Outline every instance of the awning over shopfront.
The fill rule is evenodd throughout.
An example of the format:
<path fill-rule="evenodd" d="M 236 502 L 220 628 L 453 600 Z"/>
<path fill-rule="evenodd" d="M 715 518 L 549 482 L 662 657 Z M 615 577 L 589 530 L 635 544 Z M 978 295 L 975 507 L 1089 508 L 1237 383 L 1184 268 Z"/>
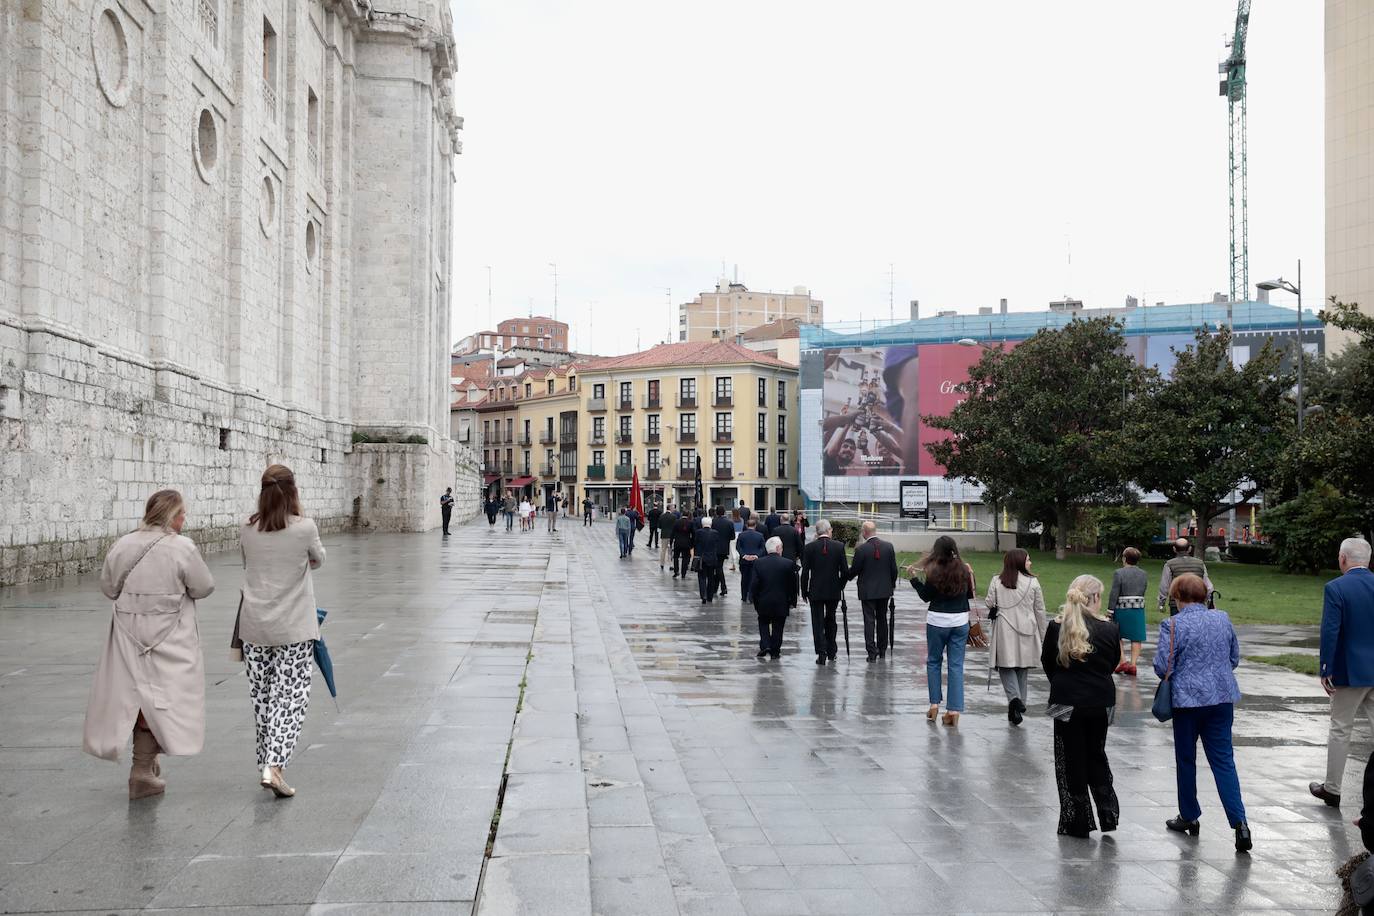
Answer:
<path fill-rule="evenodd" d="M 510 486 L 515 487 L 524 487 L 534 482 L 535 478 L 530 476 L 520 476 L 512 479 L 509 483 Z"/>
<path fill-rule="evenodd" d="M 501 475 L 498 473 L 488 473 L 484 475 L 484 483 L 488 485 L 496 481 L 501 479 Z"/>

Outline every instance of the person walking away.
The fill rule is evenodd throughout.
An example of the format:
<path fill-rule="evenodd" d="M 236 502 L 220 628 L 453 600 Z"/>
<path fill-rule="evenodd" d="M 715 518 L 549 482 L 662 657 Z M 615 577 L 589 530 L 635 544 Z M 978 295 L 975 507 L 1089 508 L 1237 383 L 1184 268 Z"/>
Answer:
<path fill-rule="evenodd" d="M 1320 638 L 1319 673 L 1322 685 L 1331 700 L 1325 781 L 1309 785 L 1310 793 L 1332 807 L 1339 806 L 1351 735 L 1357 713 L 1361 712 L 1374 725 L 1374 575 L 1369 568 L 1371 544 L 1362 538 L 1349 538 L 1341 542 L 1338 555 L 1341 576 L 1327 583 L 1324 589 Z"/>
<path fill-rule="evenodd" d="M 442 534 L 446 537 L 450 535 L 449 527 L 454 503 L 454 499 L 452 495 L 452 489 L 450 486 L 440 498 L 442 525 Z"/>
<path fill-rule="evenodd" d="M 619 548 L 619 556 L 622 560 L 630 555 L 630 540 L 633 522 L 627 510 L 622 508 L 616 518 L 615 526 Z"/>
<path fill-rule="evenodd" d="M 968 637 L 970 600 L 977 594 L 972 569 L 961 559 L 954 538 L 942 535 L 934 543 L 930 552 L 907 570 L 911 584 L 922 600 L 928 603 L 926 622 L 928 695 L 930 704 L 927 714 L 928 721 L 935 722 L 942 701 L 941 678 L 947 655 L 948 704 L 942 722 L 948 726 L 956 725 L 964 708 L 964 664 Z"/>
<path fill-rule="evenodd" d="M 584 527 L 592 525 L 593 521 L 593 504 L 589 497 L 584 497 L 582 502 Z"/>
<path fill-rule="evenodd" d="M 635 535 L 643 526 L 643 520 L 638 510 L 632 507 L 628 507 L 626 511 L 631 520 L 631 525 L 629 537 L 629 550 L 631 555 L 635 547 Z"/>
<path fill-rule="evenodd" d="M 1162 678 L 1169 677 L 1172 687 L 1173 730 L 1179 815 L 1166 821 L 1167 830 L 1198 836 L 1201 812 L 1197 796 L 1196 746 L 1200 737 L 1222 804 L 1235 836 L 1235 850 L 1245 852 L 1253 848 L 1233 754 L 1232 731 L 1235 704 L 1241 697 L 1234 671 L 1240 660 L 1237 636 L 1227 614 L 1205 607 L 1209 591 L 1200 577 L 1184 573 L 1172 582 L 1170 596 L 1179 607 L 1179 613 L 1161 622 L 1153 670 Z"/>
<path fill-rule="evenodd" d="M 648 548 L 652 549 L 658 546 L 660 542 L 660 522 L 664 513 L 661 507 L 656 502 L 651 505 L 646 514 L 649 533 Z"/>
<path fill-rule="evenodd" d="M 559 500 L 557 493 L 551 489 L 546 493 L 545 508 L 547 518 L 547 532 L 557 532 L 556 523 L 558 514 Z"/>
<path fill-rule="evenodd" d="M 758 519 L 756 515 L 748 520 L 736 543 L 739 561 L 741 601 L 748 603 L 751 599 L 752 578 L 756 561 L 766 553 L 765 546 L 766 540 L 762 533 L 757 530 Z"/>
<path fill-rule="evenodd" d="M 733 509 L 730 518 L 734 533 L 731 543 L 730 562 L 730 572 L 736 572 L 738 559 L 737 544 L 738 537 L 744 531 L 744 521 L 738 510 L 739 509 Z"/>
<path fill-rule="evenodd" d="M 1122 567 L 1114 570 L 1109 592 L 1107 607 L 1112 618 L 1116 621 L 1123 639 L 1130 642 L 1130 659 L 1119 664 L 1116 672 L 1136 677 L 1140 651 L 1146 635 L 1146 620 L 1144 604 L 1148 580 L 1146 573 L 1137 566 L 1142 555 L 1136 547 L 1126 547 L 1122 553 Z"/>
<path fill-rule="evenodd" d="M 1103 584 L 1093 576 L 1081 575 L 1072 581 L 1058 618 L 1048 624 L 1041 653 L 1041 664 L 1050 683 L 1049 712 L 1053 719 L 1055 774 L 1060 803 L 1058 834 L 1084 838 L 1098 828 L 1092 810 L 1095 803 L 1103 832 L 1115 831 L 1119 820 L 1119 805 L 1106 752 L 1107 731 L 1114 713 L 1116 690 L 1112 674 L 1120 658 L 1120 635 L 1115 623 L 1100 617 Z"/>
<path fill-rule="evenodd" d="M 672 539 L 673 559 L 673 579 L 686 579 L 690 568 L 690 560 L 695 538 L 695 526 L 691 515 L 683 514 L 678 519 L 673 529 Z"/>
<path fill-rule="evenodd" d="M 323 565 L 325 554 L 316 523 L 304 515 L 294 477 L 287 466 L 275 464 L 267 468 L 262 477 L 257 511 L 239 530 L 244 567 L 243 584 L 237 628 L 243 647 L 255 717 L 260 784 L 279 797 L 291 797 L 296 791 L 285 783 L 283 771 L 290 763 L 308 707 L 313 669 L 313 641 L 320 636 L 311 571 Z"/>
<path fill-rule="evenodd" d="M 1002 572 L 990 584 L 986 599 L 991 625 L 989 649 L 989 666 L 996 669 L 1008 702 L 1008 721 L 1014 725 L 1020 725 L 1027 707 L 1029 669 L 1037 663 L 1047 627 L 1044 597 L 1039 581 L 1031 572 L 1032 562 L 1026 549 L 1014 548 L 1005 554 Z"/>
<path fill-rule="evenodd" d="M 770 510 L 764 521 L 764 530 L 771 536 L 771 532 L 782 523 L 782 519 L 778 513 L 777 509 L 775 508 Z"/>
<path fill-rule="evenodd" d="M 116 541 L 105 558 L 100 580 L 101 592 L 114 603 L 89 695 L 83 730 L 83 751 L 96 757 L 117 762 L 125 742 L 132 733 L 132 764 L 128 779 L 129 799 L 136 800 L 165 792 L 157 755 L 192 756 L 203 748 L 205 678 L 195 602 L 214 593 L 214 581 L 196 545 L 181 533 L 187 516 L 182 496 L 177 490 L 160 490 L 148 498 L 140 527 Z"/>
<path fill-rule="evenodd" d="M 737 510 L 742 522 L 747 523 L 752 514 L 751 510 L 748 506 L 745 500 L 741 499 Z"/>
<path fill-rule="evenodd" d="M 838 653 L 836 613 L 847 580 L 848 560 L 844 543 L 831 539 L 832 527 L 828 520 L 820 519 L 815 525 L 816 539 L 803 547 L 800 583 L 801 598 L 810 606 L 812 633 L 817 665 L 824 665 L 827 659 L 834 663 Z"/>
<path fill-rule="evenodd" d="M 1179 576 L 1185 574 L 1196 575 L 1203 580 L 1210 596 L 1213 589 L 1212 583 L 1208 576 L 1206 565 L 1201 559 L 1191 555 L 1190 542 L 1185 538 L 1178 538 L 1174 543 L 1175 556 L 1167 561 L 1162 571 L 1158 591 L 1159 607 L 1161 611 L 1167 602 L 1171 616 L 1178 613 L 1177 604 L 1168 598 L 1172 581 Z"/>
<path fill-rule="evenodd" d="M 888 639 L 887 607 L 894 594 L 898 573 L 893 546 L 877 537 L 876 523 L 865 520 L 861 529 L 863 540 L 856 548 L 847 575 L 848 579 L 857 580 L 857 592 L 863 611 L 865 644 L 868 662 L 872 663 L 886 654 Z"/>
<path fill-rule="evenodd" d="M 497 515 L 500 509 L 501 505 L 498 499 L 494 495 L 487 497 L 484 507 L 484 510 L 489 522 L 489 528 L 494 528 L 495 526 Z"/>
<path fill-rule="evenodd" d="M 736 536 L 734 527 L 730 519 L 725 516 L 723 507 L 717 504 L 711 526 L 717 533 L 717 548 L 719 559 L 717 567 L 718 591 L 722 598 L 728 594 L 728 590 L 725 578 L 725 568 L 731 553 L 731 546 Z"/>
<path fill-rule="evenodd" d="M 720 562 L 719 535 L 703 518 L 702 524 L 694 530 L 693 553 L 699 563 L 698 578 L 699 592 L 703 604 L 711 603 L 714 599 L 719 581 L 719 566 Z"/>
<path fill-rule="evenodd" d="M 769 537 L 778 537 L 783 545 L 782 556 L 794 562 L 794 577 L 799 576 L 799 568 L 802 543 L 793 525 L 785 521 L 780 520 L 779 524 L 769 531 Z M 799 595 L 800 589 L 794 590 L 794 594 Z"/>
<path fill-rule="evenodd" d="M 770 538 L 765 545 L 766 554 L 755 563 L 752 591 L 753 605 L 757 613 L 760 631 L 760 650 L 755 657 L 762 658 L 766 656 L 776 660 L 780 658 L 784 627 L 791 608 L 796 602 L 797 579 L 794 573 L 795 564 L 782 556 L 782 542 L 777 538 Z"/>
<path fill-rule="evenodd" d="M 512 530 L 514 518 L 517 508 L 517 503 L 514 497 L 513 492 L 508 490 L 503 503 L 503 513 L 505 517 L 505 528 L 508 532 Z"/>
<path fill-rule="evenodd" d="M 680 517 L 669 507 L 663 511 L 659 517 L 657 525 L 659 533 L 658 541 L 660 565 L 660 570 L 664 569 L 672 554 L 673 531 Z"/>
<path fill-rule="evenodd" d="M 522 497 L 519 506 L 522 530 L 529 531 L 533 531 L 533 525 L 534 507 L 529 498 Z"/>

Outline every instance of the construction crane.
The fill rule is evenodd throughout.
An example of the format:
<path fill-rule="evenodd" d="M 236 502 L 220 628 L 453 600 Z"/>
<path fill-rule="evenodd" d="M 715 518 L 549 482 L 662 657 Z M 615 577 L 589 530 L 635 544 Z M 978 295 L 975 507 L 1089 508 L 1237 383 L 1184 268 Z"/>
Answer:
<path fill-rule="evenodd" d="M 1229 55 L 1217 68 L 1222 75 L 1218 93 L 1227 99 L 1229 128 L 1228 141 L 1230 258 L 1229 271 L 1230 279 L 1229 302 L 1246 301 L 1250 294 L 1248 275 L 1248 245 L 1246 89 L 1246 46 L 1251 0 L 1238 0 L 1234 33 L 1228 44 Z M 1239 227 L 1237 215 L 1239 207 Z"/>

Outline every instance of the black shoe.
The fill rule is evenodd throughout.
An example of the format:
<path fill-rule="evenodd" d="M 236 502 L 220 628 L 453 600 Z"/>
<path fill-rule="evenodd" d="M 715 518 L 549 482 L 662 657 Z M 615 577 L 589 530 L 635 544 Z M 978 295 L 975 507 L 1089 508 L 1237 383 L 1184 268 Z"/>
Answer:
<path fill-rule="evenodd" d="M 701 602 L 703 605 L 707 603 L 708 599 L 703 598 L 702 597 Z"/>
<path fill-rule="evenodd" d="M 780 653 L 770 653 L 770 658 L 773 660 L 778 660 L 780 657 Z"/>
<path fill-rule="evenodd" d="M 879 658 L 885 658 L 886 654 L 886 650 L 880 650 L 878 654 Z"/>
<path fill-rule="evenodd" d="M 867 656 L 867 662 L 871 663 L 876 661 L 878 657 L 875 653 L 869 653 Z"/>
<path fill-rule="evenodd" d="M 1326 789 L 1324 783 L 1318 782 L 1313 782 L 1309 784 L 1309 791 L 1311 795 L 1324 801 L 1327 806 L 1334 807 L 1340 807 L 1341 797 L 1339 793 L 1333 793 Z"/>
<path fill-rule="evenodd" d="M 1166 821 L 1166 828 L 1171 831 L 1184 833 L 1197 838 L 1200 831 L 1200 821 L 1185 821 L 1181 816 L 1177 816 Z"/>
<path fill-rule="evenodd" d="M 768 656 L 767 650 L 761 650 L 757 652 L 755 658 L 762 659 Z"/>
<path fill-rule="evenodd" d="M 1012 699 L 1011 703 L 1013 704 L 1019 714 L 1024 714 L 1027 708 L 1023 700 L 1018 697 Z"/>
<path fill-rule="evenodd" d="M 1237 852 L 1248 852 L 1253 848 L 1253 843 L 1251 833 L 1246 823 L 1242 823 L 1235 828 L 1235 847 Z"/>
<path fill-rule="evenodd" d="M 827 657 L 830 662 L 835 662 L 837 657 L 836 653 L 830 653 Z"/>
<path fill-rule="evenodd" d="M 826 656 L 823 654 L 818 654 L 816 660 L 816 664 L 821 666 L 825 665 L 826 661 Z"/>
<path fill-rule="evenodd" d="M 1008 705 L 1008 719 L 1011 725 L 1019 726 L 1023 719 L 1022 713 L 1018 708 L 1019 700 L 1013 699 Z M 1024 704 L 1020 705 L 1024 708 Z"/>

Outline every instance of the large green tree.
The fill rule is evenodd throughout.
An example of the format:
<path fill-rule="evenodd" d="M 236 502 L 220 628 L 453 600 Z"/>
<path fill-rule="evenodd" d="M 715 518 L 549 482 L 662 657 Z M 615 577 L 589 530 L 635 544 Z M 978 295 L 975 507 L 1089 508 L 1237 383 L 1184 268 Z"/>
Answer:
<path fill-rule="evenodd" d="M 1280 371 L 1280 351 L 1268 343 L 1238 369 L 1232 359 L 1230 330 L 1224 327 L 1216 334 L 1198 328 L 1193 345 L 1176 353 L 1176 361 L 1169 378 L 1153 378 L 1145 393 L 1137 419 L 1142 425 L 1136 438 L 1142 461 L 1135 481 L 1144 489 L 1161 491 L 1172 503 L 1195 514 L 1199 530 L 1205 530 L 1212 519 L 1249 501 L 1276 479 L 1280 457 L 1294 427 L 1295 409 L 1286 397 L 1294 378 Z"/>
<path fill-rule="evenodd" d="M 969 380 L 960 387 L 966 398 L 947 416 L 925 416 L 924 423 L 952 434 L 948 439 L 927 445 L 929 453 L 946 467 L 946 477 L 963 477 L 984 486 L 986 499 L 1001 504 L 1053 507 L 1057 532 L 1056 557 L 1065 557 L 1065 538 L 1077 507 L 1119 494 L 1123 481 L 1133 479 L 1135 450 L 1129 440 L 1137 424 L 1130 422 L 1134 401 L 1150 374 L 1127 354 L 1120 324 L 1112 319 L 1073 320 L 1062 329 L 1043 329 L 1011 350 L 989 349 L 969 371 Z"/>

